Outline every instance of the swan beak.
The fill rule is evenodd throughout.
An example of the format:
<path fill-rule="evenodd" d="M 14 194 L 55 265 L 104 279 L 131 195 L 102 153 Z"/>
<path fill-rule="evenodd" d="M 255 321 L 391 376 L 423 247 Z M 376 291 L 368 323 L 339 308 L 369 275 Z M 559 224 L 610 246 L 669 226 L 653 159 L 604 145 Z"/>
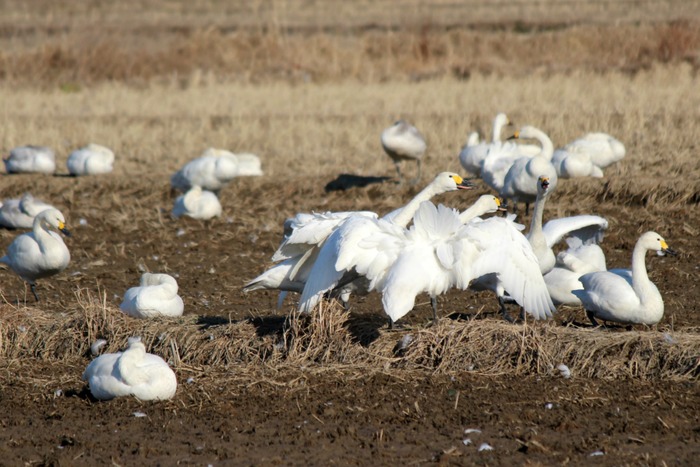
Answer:
<path fill-rule="evenodd" d="M 498 211 L 504 212 L 508 210 L 508 205 L 498 198 L 496 198 L 498 207 L 497 210 Z"/>
<path fill-rule="evenodd" d="M 661 248 L 662 253 L 667 254 L 672 256 L 676 256 L 678 254 L 675 250 L 671 249 L 665 241 L 661 241 Z"/>
<path fill-rule="evenodd" d="M 66 237 L 70 237 L 71 235 L 70 231 L 68 230 L 63 222 L 59 222 L 58 227 L 59 231 L 61 231 Z"/>
<path fill-rule="evenodd" d="M 540 179 L 542 187 L 546 190 L 549 186 L 549 178 L 545 177 L 541 177 Z"/>
<path fill-rule="evenodd" d="M 470 181 L 466 179 L 464 179 L 460 177 L 454 177 L 456 183 L 457 181 L 457 189 L 463 189 L 465 190 L 472 189 L 476 186 Z"/>
<path fill-rule="evenodd" d="M 520 134 L 519 130 L 518 132 L 517 130 L 513 135 L 507 138 L 507 140 L 509 140 L 518 139 Z"/>

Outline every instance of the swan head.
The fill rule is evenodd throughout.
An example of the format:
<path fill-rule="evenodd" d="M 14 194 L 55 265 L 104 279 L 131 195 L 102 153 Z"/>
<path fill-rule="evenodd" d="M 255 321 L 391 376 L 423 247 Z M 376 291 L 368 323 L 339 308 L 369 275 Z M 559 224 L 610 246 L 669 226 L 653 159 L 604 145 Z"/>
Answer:
<path fill-rule="evenodd" d="M 38 222 L 38 224 L 44 225 L 55 228 L 65 235 L 65 236 L 70 237 L 71 235 L 68 229 L 66 228 L 65 219 L 62 213 L 56 209 L 46 209 L 38 214 L 35 218 L 34 222 L 35 226 Z"/>
<path fill-rule="evenodd" d="M 486 194 L 488 195 L 482 195 L 475 204 L 477 204 L 483 208 L 484 213 L 493 213 L 499 211 L 506 211 L 506 206 L 502 203 L 501 199 L 495 196 Z"/>
<path fill-rule="evenodd" d="M 532 126 L 524 126 L 516 131 L 515 131 L 513 135 L 508 138 L 508 140 L 518 139 L 537 138 L 542 132 L 536 128 Z"/>
<path fill-rule="evenodd" d="M 501 112 L 502 113 L 498 113 L 494 119 L 494 126 L 499 126 L 501 127 L 512 124 L 506 114 Z"/>
<path fill-rule="evenodd" d="M 449 172 L 439 173 L 431 184 L 433 187 L 439 191 L 445 192 L 459 190 L 464 190 L 473 189 L 474 185 L 468 180 L 455 173 Z"/>
<path fill-rule="evenodd" d="M 669 247 L 665 239 L 656 232 L 651 231 L 646 233 L 641 236 L 639 242 L 645 247 L 650 250 L 656 251 L 659 256 L 663 256 L 667 254 L 672 256 L 676 256 L 677 252 Z"/>
<path fill-rule="evenodd" d="M 539 194 L 543 195 L 548 193 L 549 191 L 550 181 L 549 177 L 543 176 L 538 177 L 537 188 L 538 194 Z"/>

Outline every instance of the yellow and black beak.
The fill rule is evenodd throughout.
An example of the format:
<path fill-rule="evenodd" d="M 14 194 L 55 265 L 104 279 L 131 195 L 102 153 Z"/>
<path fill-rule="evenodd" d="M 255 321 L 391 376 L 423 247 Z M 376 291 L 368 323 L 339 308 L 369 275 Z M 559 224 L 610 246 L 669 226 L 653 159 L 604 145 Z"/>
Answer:
<path fill-rule="evenodd" d="M 59 222 L 58 227 L 59 231 L 63 233 L 65 236 L 70 237 L 71 235 L 70 231 L 68 230 L 63 222 Z"/>
<path fill-rule="evenodd" d="M 661 251 L 665 254 L 667 254 L 671 256 L 675 256 L 678 255 L 678 252 L 670 248 L 666 242 L 662 240 L 661 243 Z"/>
<path fill-rule="evenodd" d="M 520 131 L 516 131 L 513 135 L 507 138 L 507 140 L 519 139 Z"/>
<path fill-rule="evenodd" d="M 502 199 L 495 197 L 496 201 L 497 207 L 498 205 L 497 211 L 506 212 L 508 208 L 507 204 L 501 200 Z"/>
<path fill-rule="evenodd" d="M 468 180 L 458 176 L 455 176 L 454 179 L 457 184 L 457 188 L 459 189 L 463 189 L 467 190 L 469 189 L 473 189 L 475 186 L 472 182 Z"/>

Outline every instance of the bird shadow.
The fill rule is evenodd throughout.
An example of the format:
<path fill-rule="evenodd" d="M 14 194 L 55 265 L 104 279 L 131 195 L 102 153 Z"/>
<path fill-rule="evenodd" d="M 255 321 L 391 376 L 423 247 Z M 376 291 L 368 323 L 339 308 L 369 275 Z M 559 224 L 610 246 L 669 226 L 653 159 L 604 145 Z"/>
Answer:
<path fill-rule="evenodd" d="M 358 344 L 366 348 L 379 338 L 381 334 L 378 329 L 387 326 L 387 321 L 383 317 L 365 314 L 355 315 L 357 314 L 350 314 L 344 325 L 350 335 L 353 342 Z"/>
<path fill-rule="evenodd" d="M 341 174 L 335 179 L 327 183 L 325 187 L 325 192 L 338 191 L 342 191 L 358 187 L 365 187 L 369 185 L 383 183 L 389 181 L 394 181 L 392 177 L 384 176 L 364 176 L 345 173 Z"/>

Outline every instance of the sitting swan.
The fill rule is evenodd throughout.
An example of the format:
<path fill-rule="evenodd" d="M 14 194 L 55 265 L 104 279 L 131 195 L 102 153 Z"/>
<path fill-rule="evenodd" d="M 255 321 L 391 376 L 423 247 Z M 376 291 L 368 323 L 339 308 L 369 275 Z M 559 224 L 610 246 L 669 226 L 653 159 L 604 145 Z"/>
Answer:
<path fill-rule="evenodd" d="M 421 160 L 427 148 L 425 139 L 415 126 L 403 120 L 398 120 L 391 126 L 383 130 L 380 138 L 383 149 L 392 160 L 394 162 L 399 180 L 403 180 L 400 168 L 400 162 L 406 160 L 412 160 L 416 161 L 417 167 L 417 176 L 409 183 L 414 184 L 420 180 L 421 174 Z"/>
<path fill-rule="evenodd" d="M 140 337 L 133 337 L 128 339 L 128 348 L 122 352 L 101 355 L 93 360 L 86 368 L 82 376 L 83 380 L 88 382 L 90 392 L 97 400 L 108 400 L 116 397 L 127 396 L 134 396 L 141 400 L 164 400 L 171 399 L 175 394 L 177 387 L 177 381 L 175 373 L 161 357 L 153 354 L 147 353 Z"/>
<path fill-rule="evenodd" d="M 62 213 L 55 209 L 47 209 L 38 214 L 33 221 L 32 231 L 21 235 L 15 238 L 8 248 L 6 256 L 0 258 L 0 262 L 6 264 L 21 278 L 29 284 L 36 300 L 39 301 L 35 285 L 36 280 L 56 274 L 64 270 L 70 262 L 70 252 L 59 235 L 49 229 L 53 227 L 65 235 L 70 236 L 65 224 L 65 219 Z"/>
<path fill-rule="evenodd" d="M 252 154 L 245 154 L 237 155 L 225 150 L 210 148 L 203 152 L 201 156 L 187 163 L 171 177 L 171 188 L 186 192 L 191 186 L 198 185 L 203 189 L 217 193 L 221 189 L 237 176 L 257 176 L 262 175 L 259 158 Z"/>
<path fill-rule="evenodd" d="M 91 143 L 84 147 L 76 150 L 71 153 L 67 160 L 67 167 L 71 175 L 76 176 L 103 174 L 112 172 L 115 156 L 113 151 L 106 147 Z"/>
<path fill-rule="evenodd" d="M 172 212 L 173 217 L 178 218 L 184 215 L 196 219 L 208 220 L 214 217 L 220 216 L 222 212 L 222 207 L 218 198 L 213 192 L 207 191 L 194 184 L 185 194 L 179 196 L 176 200 Z"/>
<path fill-rule="evenodd" d="M 626 149 L 623 143 L 608 134 L 598 132 L 596 133 L 589 133 L 571 142 L 564 146 L 565 150 L 570 153 L 579 153 L 588 155 L 592 164 L 602 169 L 624 158 L 626 154 Z"/>
<path fill-rule="evenodd" d="M 128 289 L 119 308 L 126 314 L 138 318 L 150 318 L 162 316 L 171 317 L 177 317 L 183 314 L 184 306 L 182 298 L 177 294 L 178 290 L 178 285 L 176 281 L 172 276 L 165 274 L 160 274 L 144 273 L 141 278 L 139 286 Z"/>
<path fill-rule="evenodd" d="M 55 207 L 35 198 L 30 193 L 26 193 L 19 199 L 12 199 L 4 200 L 0 206 L 0 226 L 12 229 L 27 229 L 32 227 L 34 219 L 40 212 L 46 209 L 55 209 Z"/>
<path fill-rule="evenodd" d="M 649 280 L 645 264 L 645 253 L 650 250 L 655 251 L 662 256 L 665 252 L 671 255 L 676 254 L 659 234 L 652 232 L 645 232 L 638 240 L 634 248 L 632 258 L 632 269 L 614 269 L 606 271 L 588 273 L 581 276 L 580 281 L 583 286 L 583 290 L 575 290 L 571 292 L 580 299 L 593 326 L 598 326 L 597 318 L 604 320 L 627 324 L 639 324 L 652 325 L 656 324 L 662 319 L 664 311 L 663 299 L 656 286 Z"/>
<path fill-rule="evenodd" d="M 11 150 L 9 156 L 5 159 L 3 159 L 8 173 L 38 173 L 53 174 L 56 168 L 54 151 L 48 147 L 28 145 L 17 147 Z"/>

